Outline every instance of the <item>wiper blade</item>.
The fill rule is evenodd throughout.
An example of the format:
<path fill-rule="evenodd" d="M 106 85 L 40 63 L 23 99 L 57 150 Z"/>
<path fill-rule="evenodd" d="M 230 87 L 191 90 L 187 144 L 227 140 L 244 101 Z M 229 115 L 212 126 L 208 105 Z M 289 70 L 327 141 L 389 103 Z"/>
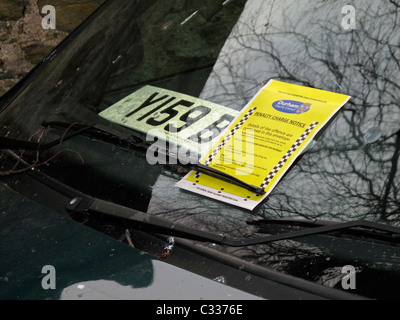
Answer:
<path fill-rule="evenodd" d="M 80 128 L 75 132 L 63 138 L 64 141 L 77 134 L 85 134 L 97 139 L 127 148 L 136 147 L 146 147 L 150 146 L 140 139 L 136 137 L 103 125 L 95 125 L 93 126 Z M 236 185 L 246 189 L 258 195 L 262 195 L 265 193 L 264 189 L 247 183 L 233 176 L 214 168 L 198 163 L 184 165 L 189 166 L 194 170 Z M 46 126 L 51 128 L 64 129 L 64 130 L 71 126 L 70 124 L 59 122 L 45 122 L 41 125 Z M 52 143 L 55 144 L 59 143 L 60 138 Z M 169 156 L 168 152 L 166 150 L 166 156 Z"/>
<path fill-rule="evenodd" d="M 208 166 L 200 163 L 197 163 L 192 166 L 195 171 L 204 173 L 208 175 L 216 178 L 236 185 L 246 189 L 258 195 L 262 195 L 265 194 L 265 190 L 261 187 L 258 187 L 247 183 L 235 177 L 224 172 Z"/>
<path fill-rule="evenodd" d="M 129 148 L 144 147 L 145 145 L 142 139 L 113 128 L 99 124 L 96 124 L 91 126 L 87 126 L 80 124 L 75 124 L 73 127 L 71 123 L 58 122 L 55 121 L 51 122 L 43 122 L 42 126 L 56 129 L 61 130 L 67 130 L 72 133 L 70 133 L 50 143 L 54 145 L 58 144 L 61 141 L 65 141 L 77 135 L 84 135 L 90 138 L 98 139 L 98 140 L 116 145 L 125 148 Z M 48 142 L 47 146 L 51 146 Z"/>
<path fill-rule="evenodd" d="M 33 150 L 39 150 L 39 143 L 31 141 L 15 139 L 13 138 L 5 137 L 1 136 L 0 139 L 0 150 L 7 149 L 16 150 L 14 149 Z"/>
<path fill-rule="evenodd" d="M 98 124 L 91 126 L 84 126 L 80 124 L 73 124 L 61 122 L 43 122 L 41 126 L 63 130 L 66 132 L 63 136 L 45 144 L 36 142 L 14 139 L 6 137 L 0 137 L 0 149 L 16 149 L 41 151 L 49 149 L 77 135 L 84 135 L 125 148 L 147 148 L 149 145 L 137 137 L 128 134 L 118 130 Z M 252 185 L 224 172 L 200 163 L 196 163 L 183 166 L 188 166 L 194 170 L 224 181 L 228 182 L 246 189 L 258 195 L 263 195 L 265 192 L 263 188 Z M 165 155 L 169 156 L 167 150 Z"/>
<path fill-rule="evenodd" d="M 36 142 L 27 140 L 23 140 L 7 137 L 0 137 L 0 149 L 23 150 L 43 151 L 51 148 L 69 139 L 78 135 L 84 134 L 90 137 L 94 137 L 107 142 L 111 142 L 115 144 L 121 144 L 126 147 L 126 146 L 139 145 L 141 141 L 137 138 L 134 137 L 101 125 L 87 126 L 79 124 L 74 125 L 60 122 L 45 122 L 41 125 L 45 127 L 58 129 L 67 132 L 62 136 L 47 143 Z"/>
<path fill-rule="evenodd" d="M 86 198 L 78 197 L 72 199 L 66 207 L 67 212 L 74 218 L 81 215 L 87 218 L 93 218 L 112 217 L 130 222 L 142 228 L 148 228 L 152 231 L 157 233 L 184 237 L 185 238 L 222 244 L 225 242 L 225 236 L 199 230 L 174 223 L 166 219 L 152 215 L 130 208 L 126 207 L 110 202 L 95 198 Z"/>
<path fill-rule="evenodd" d="M 357 238 L 362 238 L 364 239 L 371 238 L 393 243 L 400 243 L 400 228 L 384 224 L 361 219 L 359 220 L 347 222 L 339 222 L 316 220 L 312 221 L 292 219 L 287 220 L 285 219 L 263 219 L 259 220 L 246 221 L 249 224 L 254 225 L 262 228 L 268 225 L 280 226 L 284 225 L 297 226 L 303 229 L 280 234 L 276 236 L 276 239 L 282 239 L 285 235 L 289 236 L 286 239 L 311 235 L 316 234 L 335 233 L 340 236 L 344 236 L 351 235 Z"/>
<path fill-rule="evenodd" d="M 229 238 L 224 235 L 204 231 L 181 225 L 160 217 L 141 212 L 140 211 L 95 198 L 74 198 L 66 208 L 71 215 L 78 214 L 84 214 L 90 217 L 109 216 L 132 222 L 151 229 L 154 232 L 208 242 L 235 247 L 240 247 L 260 244 L 264 244 L 276 241 L 293 239 L 312 235 L 329 233 L 331 232 L 360 227 L 382 231 L 391 233 L 394 242 L 400 241 L 400 228 L 380 224 L 373 222 L 363 220 L 325 225 L 318 225 L 295 231 L 286 232 L 279 234 L 263 236 L 252 238 L 235 239 Z M 251 225 L 255 222 L 247 222 Z"/>
<path fill-rule="evenodd" d="M 81 127 L 81 128 L 65 136 L 54 140 L 48 143 L 43 143 L 26 140 L 23 140 L 7 137 L 0 136 L 0 150 L 8 149 L 13 150 L 28 150 L 41 151 L 49 149 L 54 146 L 59 144 L 61 141 L 66 140 L 80 134 L 88 129 L 90 127 Z"/>

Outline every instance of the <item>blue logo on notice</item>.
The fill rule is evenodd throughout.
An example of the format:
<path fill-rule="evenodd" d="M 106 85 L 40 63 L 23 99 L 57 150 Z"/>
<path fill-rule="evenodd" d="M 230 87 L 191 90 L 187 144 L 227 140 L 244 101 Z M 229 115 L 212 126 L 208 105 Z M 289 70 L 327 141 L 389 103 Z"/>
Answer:
<path fill-rule="evenodd" d="M 311 103 L 305 103 L 297 101 L 291 100 L 278 100 L 280 101 L 275 101 L 272 105 L 275 110 L 286 113 L 295 114 L 300 114 L 306 112 L 310 109 L 311 105 Z"/>

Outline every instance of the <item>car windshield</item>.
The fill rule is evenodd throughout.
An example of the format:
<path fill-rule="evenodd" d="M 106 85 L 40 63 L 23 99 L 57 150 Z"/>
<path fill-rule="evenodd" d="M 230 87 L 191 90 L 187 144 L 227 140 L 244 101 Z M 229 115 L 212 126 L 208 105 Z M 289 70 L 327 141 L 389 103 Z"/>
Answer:
<path fill-rule="evenodd" d="M 356 1 L 349 7 L 346 1 L 202 0 L 182 1 L 124 0 L 107 2 L 56 48 L 22 81 L 1 99 L 0 135 L 27 140 L 50 139 L 58 136 L 56 130 L 43 131 L 42 123 L 56 121 L 71 124 L 116 126 L 98 114 L 146 87 L 201 99 L 229 110 L 216 127 L 221 132 L 237 112 L 247 105 L 265 83 L 271 79 L 348 95 L 352 97 L 297 160 L 265 200 L 252 212 L 182 190 L 174 185 L 189 171 L 185 165 L 170 163 L 163 164 L 149 163 L 145 149 L 126 150 L 79 136 L 64 142 L 60 147 L 42 153 L 37 169 L 84 193 L 190 226 L 239 237 L 255 231 L 244 222 L 250 218 L 286 218 L 315 220 L 350 221 L 364 219 L 400 227 L 400 179 L 399 175 L 400 133 L 399 83 L 400 31 L 399 19 L 400 7 L 395 1 Z M 166 121 L 152 113 L 141 114 L 143 122 L 152 117 L 154 127 L 165 128 Z M 177 114 L 169 113 L 169 120 L 180 121 L 202 115 L 203 109 L 185 118 L 182 107 Z M 121 128 L 145 140 L 145 131 Z M 169 104 L 159 105 L 158 113 L 168 108 Z M 256 258 L 254 260 L 261 261 L 264 253 Z M 3 165 L 3 173 L 11 168 Z M 57 132 L 61 136 L 67 129 Z"/>

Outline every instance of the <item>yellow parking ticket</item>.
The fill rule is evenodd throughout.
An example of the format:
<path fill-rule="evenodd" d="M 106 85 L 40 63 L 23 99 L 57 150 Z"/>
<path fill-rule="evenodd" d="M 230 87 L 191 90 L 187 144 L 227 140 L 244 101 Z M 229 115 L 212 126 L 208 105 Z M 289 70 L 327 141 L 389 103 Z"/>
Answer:
<path fill-rule="evenodd" d="M 273 80 L 270 80 L 241 111 L 211 148 L 202 158 L 200 163 L 231 177 L 238 179 L 247 184 L 262 188 L 265 193 L 261 195 L 240 186 L 197 171 L 191 171 L 181 180 L 177 183 L 178 187 L 247 209 L 252 210 L 268 195 L 291 165 L 318 132 L 351 97 L 350 96 Z"/>

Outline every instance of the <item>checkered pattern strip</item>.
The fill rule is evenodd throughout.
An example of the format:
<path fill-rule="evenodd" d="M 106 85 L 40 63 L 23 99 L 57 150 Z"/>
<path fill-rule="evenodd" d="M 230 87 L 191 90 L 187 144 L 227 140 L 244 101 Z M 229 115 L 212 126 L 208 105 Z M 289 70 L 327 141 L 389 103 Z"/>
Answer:
<path fill-rule="evenodd" d="M 235 126 L 229 133 L 221 143 L 213 151 L 207 159 L 204 164 L 209 165 L 214 157 L 215 157 L 225 144 L 232 138 L 234 134 L 249 118 L 254 112 L 256 109 L 256 107 L 252 107 L 244 116 Z"/>
<path fill-rule="evenodd" d="M 261 185 L 262 188 L 265 188 L 270 182 L 276 174 L 283 166 L 289 158 L 297 149 L 302 143 L 310 133 L 318 124 L 319 123 L 314 121 L 296 141 L 290 148 L 288 151 L 271 171 Z"/>

